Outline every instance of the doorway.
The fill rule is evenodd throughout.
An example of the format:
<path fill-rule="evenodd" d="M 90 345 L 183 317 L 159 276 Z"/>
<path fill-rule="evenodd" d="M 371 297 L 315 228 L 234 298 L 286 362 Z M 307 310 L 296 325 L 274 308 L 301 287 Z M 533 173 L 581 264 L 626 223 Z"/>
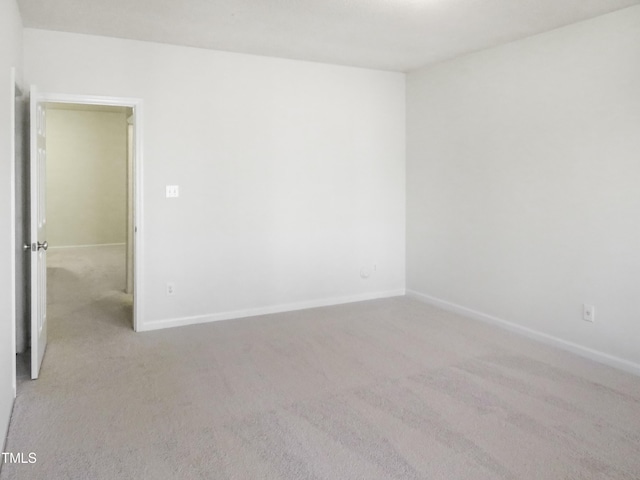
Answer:
<path fill-rule="evenodd" d="M 141 262 L 142 200 L 142 100 L 105 97 L 89 97 L 38 93 L 32 89 L 32 118 L 34 105 L 44 112 L 46 131 L 45 152 L 38 151 L 38 158 L 44 157 L 46 161 L 35 164 L 38 171 L 36 187 L 46 184 L 47 199 L 43 203 L 31 192 L 31 218 L 35 218 L 33 207 L 45 210 L 46 242 L 32 238 L 31 250 L 48 265 L 45 286 L 34 293 L 32 276 L 32 305 L 48 293 L 51 315 L 44 314 L 46 331 L 46 319 L 65 318 L 68 322 L 72 317 L 69 312 L 76 312 L 85 306 L 82 293 L 92 292 L 93 300 L 100 300 L 99 308 L 115 306 L 120 327 L 136 330 L 142 306 L 138 296 L 143 281 L 138 266 Z M 34 348 L 31 349 L 32 378 L 38 378 L 39 365 L 34 373 Z M 101 315 L 95 312 L 85 312 L 85 318 L 94 320 Z M 97 298 L 95 289 L 105 289 L 106 296 Z M 37 318 L 32 315 L 32 329 Z M 32 335 L 30 341 L 32 347 L 35 340 Z M 38 363 L 42 362 L 43 353 L 39 358 Z M 73 328 L 80 328 L 77 322 Z"/>
<path fill-rule="evenodd" d="M 127 119 L 134 115 L 130 107 L 53 103 L 45 104 L 46 124 L 46 240 L 48 245 L 47 260 L 47 312 L 51 342 L 57 337 L 68 337 L 69 333 L 84 328 L 96 328 L 95 320 L 111 321 L 128 328 L 133 328 L 132 320 L 133 290 L 126 287 L 132 283 L 132 271 L 127 268 L 129 236 L 128 232 L 132 230 L 129 195 L 132 179 L 129 165 L 132 159 L 128 154 L 129 126 Z M 82 313 L 75 316 L 79 307 Z"/>

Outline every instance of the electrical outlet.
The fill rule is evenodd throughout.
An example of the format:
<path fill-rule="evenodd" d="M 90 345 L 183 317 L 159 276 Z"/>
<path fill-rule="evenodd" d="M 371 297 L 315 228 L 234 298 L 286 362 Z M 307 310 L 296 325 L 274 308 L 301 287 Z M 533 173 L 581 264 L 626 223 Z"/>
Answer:
<path fill-rule="evenodd" d="M 593 323 L 595 320 L 595 307 L 592 305 L 587 304 L 583 304 L 583 320 Z"/>
<path fill-rule="evenodd" d="M 175 284 L 173 283 L 167 283 L 166 286 L 166 291 L 167 295 L 174 295 L 175 293 Z"/>

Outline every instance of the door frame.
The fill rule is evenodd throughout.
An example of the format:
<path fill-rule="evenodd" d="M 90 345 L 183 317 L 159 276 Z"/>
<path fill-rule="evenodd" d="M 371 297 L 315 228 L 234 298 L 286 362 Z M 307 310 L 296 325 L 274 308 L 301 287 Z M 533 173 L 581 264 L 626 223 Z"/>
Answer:
<path fill-rule="evenodd" d="M 92 105 L 126 107 L 133 109 L 133 127 L 134 131 L 133 152 L 133 229 L 134 233 L 133 238 L 134 247 L 133 262 L 134 283 L 133 302 L 133 330 L 139 332 L 144 323 L 143 287 L 144 283 L 143 268 L 144 251 L 143 192 L 143 99 L 137 98 L 65 94 L 40 92 L 37 98 L 44 103 L 63 103 L 83 105 Z"/>

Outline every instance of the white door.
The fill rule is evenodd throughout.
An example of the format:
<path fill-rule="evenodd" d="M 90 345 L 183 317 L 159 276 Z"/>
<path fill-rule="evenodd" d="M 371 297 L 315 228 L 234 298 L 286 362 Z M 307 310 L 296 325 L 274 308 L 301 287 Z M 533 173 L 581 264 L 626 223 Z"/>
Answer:
<path fill-rule="evenodd" d="M 47 284 L 46 251 L 48 247 L 46 239 L 46 203 L 45 199 L 46 187 L 46 111 L 43 103 L 39 101 L 36 87 L 31 87 L 30 98 L 30 214 L 31 284 L 31 379 L 37 379 L 44 356 L 47 342 Z"/>

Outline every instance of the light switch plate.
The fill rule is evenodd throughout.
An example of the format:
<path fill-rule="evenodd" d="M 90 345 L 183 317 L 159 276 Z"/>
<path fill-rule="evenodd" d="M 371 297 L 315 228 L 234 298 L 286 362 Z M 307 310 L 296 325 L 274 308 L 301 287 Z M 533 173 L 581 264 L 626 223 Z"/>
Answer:
<path fill-rule="evenodd" d="M 179 186 L 177 185 L 166 185 L 166 198 L 175 198 L 179 197 Z"/>

